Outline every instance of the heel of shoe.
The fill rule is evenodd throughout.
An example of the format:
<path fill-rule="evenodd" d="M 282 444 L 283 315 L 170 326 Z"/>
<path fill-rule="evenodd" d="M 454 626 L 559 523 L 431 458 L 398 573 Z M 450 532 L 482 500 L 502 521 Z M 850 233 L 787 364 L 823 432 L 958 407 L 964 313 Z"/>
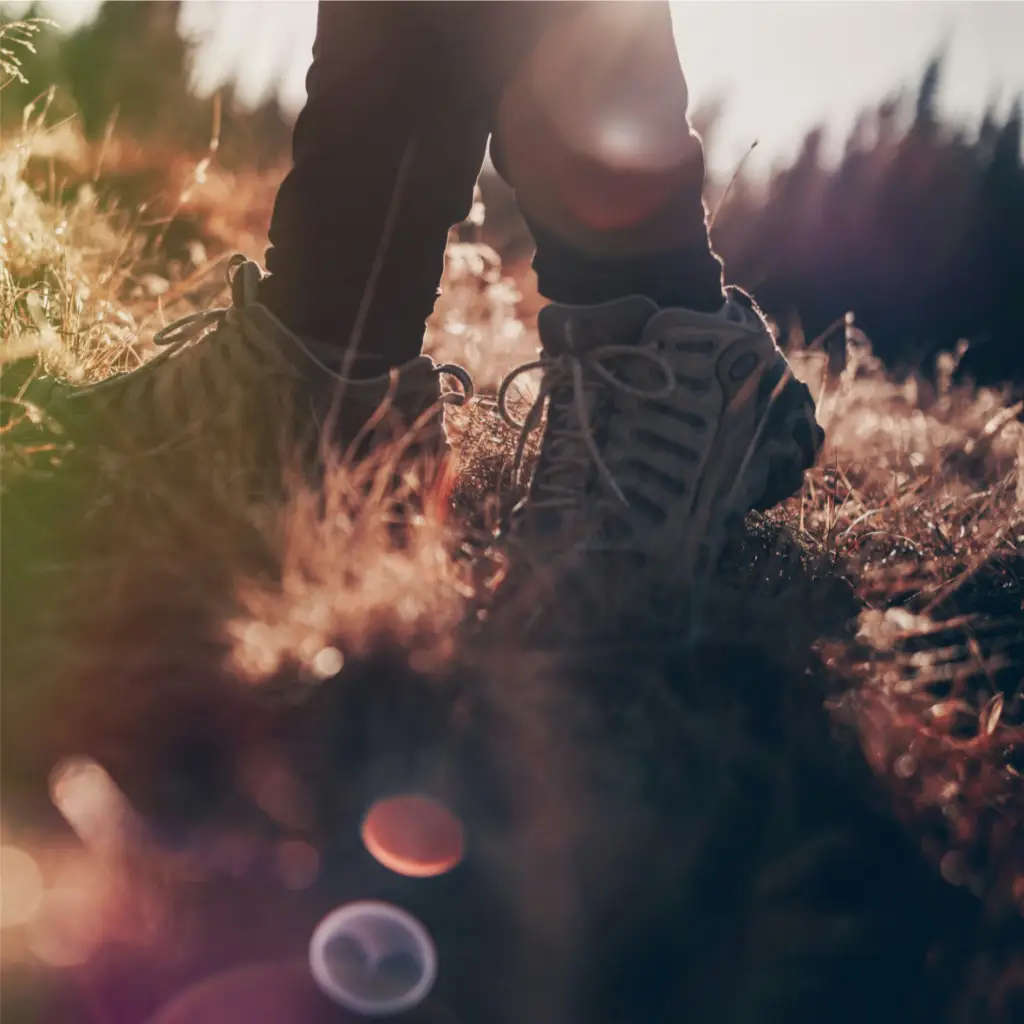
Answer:
<path fill-rule="evenodd" d="M 807 470 L 813 466 L 824 443 L 824 431 L 816 422 L 815 405 L 808 387 L 800 381 L 790 376 L 779 393 L 765 406 L 759 444 L 754 458 L 767 467 L 761 496 L 755 499 L 752 506 L 755 510 L 764 511 L 799 493 Z"/>

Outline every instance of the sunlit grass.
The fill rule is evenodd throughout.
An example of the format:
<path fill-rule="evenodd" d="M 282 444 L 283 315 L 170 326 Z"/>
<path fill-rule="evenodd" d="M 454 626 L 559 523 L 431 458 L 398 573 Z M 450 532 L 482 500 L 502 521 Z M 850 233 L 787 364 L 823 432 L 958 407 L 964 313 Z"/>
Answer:
<path fill-rule="evenodd" d="M 1024 548 L 1024 428 L 1006 394 L 951 383 L 949 355 L 935 383 L 891 379 L 871 356 L 869 344 L 851 322 L 843 335 L 808 344 L 790 338 L 793 367 L 818 396 L 829 442 L 801 495 L 751 524 L 761 536 L 729 581 L 791 601 L 795 633 L 821 617 L 804 577 L 833 578 L 851 591 L 860 609 L 819 643 L 828 667 L 851 687 L 835 712 L 857 724 L 868 761 L 892 786 L 897 806 L 910 820 L 936 812 L 951 822 L 946 844 L 933 852 L 953 880 L 969 882 L 955 857 L 983 847 L 999 865 L 996 883 L 1024 905 L 1024 859 L 1005 829 L 980 824 L 978 806 L 1020 793 L 1020 777 L 1004 752 L 1024 745 L 1023 698 L 1003 691 L 999 671 L 1020 670 Z M 39 371 L 76 381 L 98 380 L 147 358 L 151 333 L 179 315 L 225 299 L 220 267 L 235 248 L 258 259 L 276 177 L 225 173 L 184 160 L 152 163 L 127 141 L 110 138 L 101 147 L 85 145 L 72 123 L 47 128 L 41 113 L 0 146 L 0 221 L 5 257 L 0 269 L 0 355 L 10 368 L 37 357 Z M 115 634 L 137 604 L 133 562 L 161 551 L 166 572 L 190 577 L 188 612 L 223 616 L 236 679 L 259 681 L 287 661 L 305 666 L 312 679 L 340 636 L 351 651 L 375 642 L 383 629 L 399 645 L 436 634 L 431 656 L 441 662 L 450 654 L 452 632 L 477 593 L 478 575 L 453 556 L 461 523 L 426 516 L 405 548 L 395 549 L 374 510 L 360 503 L 364 479 L 339 470 L 329 478 L 326 500 L 301 488 L 282 509 L 244 509 L 231 486 L 192 504 L 162 481 L 146 507 L 145 527 L 104 551 L 104 607 L 113 620 L 97 631 L 98 642 Z M 493 410 L 492 391 L 505 372 L 532 356 L 537 339 L 516 317 L 516 283 L 504 277 L 496 254 L 478 242 L 452 240 L 441 299 L 427 331 L 427 351 L 470 368 L 484 397 L 481 404 L 450 415 L 461 475 L 455 489 L 486 521 L 515 440 Z M 141 181 L 158 190 L 149 209 L 112 205 L 104 184 L 116 178 L 124 195 Z M 282 572 L 273 584 L 250 568 L 247 528 L 278 561 Z M 227 615 L 213 581 L 234 578 L 234 599 Z M 129 634 L 118 657 L 160 657 L 134 648 Z M 18 872 L 34 879 L 25 855 L 9 854 Z M 80 955 L 70 938 L 65 946 L 43 959 Z M 184 241 L 171 253 L 167 240 L 184 224 Z M 14 914 L 30 919 L 38 910 L 18 903 Z"/>

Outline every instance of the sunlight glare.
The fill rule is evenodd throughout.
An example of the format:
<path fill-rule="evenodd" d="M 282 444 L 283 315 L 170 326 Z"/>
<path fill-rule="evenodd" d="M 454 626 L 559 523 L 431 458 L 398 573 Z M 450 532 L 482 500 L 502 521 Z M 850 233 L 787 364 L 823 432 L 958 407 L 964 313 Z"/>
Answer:
<path fill-rule="evenodd" d="M 603 155 L 612 159 L 632 157 L 641 151 L 642 141 L 637 124 L 619 120 L 602 125 L 599 132 L 599 146 Z"/>
<path fill-rule="evenodd" d="M 28 945 L 33 955 L 49 966 L 61 968 L 78 966 L 88 961 L 100 943 L 110 917 L 111 879 L 92 857 L 70 859 L 63 869 L 52 887 L 46 891 L 39 907 L 28 925 Z"/>
<path fill-rule="evenodd" d="M 43 879 L 35 859 L 23 849 L 9 845 L 0 846 L 0 929 L 24 924 L 33 917 L 43 898 Z"/>
<path fill-rule="evenodd" d="M 50 789 L 52 801 L 85 846 L 97 852 L 114 853 L 122 847 L 126 827 L 137 816 L 122 792 L 106 771 L 96 762 L 86 758 L 64 760 L 51 772 Z"/>

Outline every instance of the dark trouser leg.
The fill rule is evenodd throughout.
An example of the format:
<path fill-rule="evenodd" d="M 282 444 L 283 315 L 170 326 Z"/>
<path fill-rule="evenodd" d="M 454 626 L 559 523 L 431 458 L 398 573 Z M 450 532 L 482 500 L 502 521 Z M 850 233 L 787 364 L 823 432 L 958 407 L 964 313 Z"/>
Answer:
<path fill-rule="evenodd" d="M 450 51 L 451 23 L 462 5 L 435 3 L 321 2 L 313 62 L 307 78 L 308 101 L 297 122 L 293 141 L 294 167 L 281 186 L 271 222 L 264 301 L 294 332 L 344 348 L 350 341 L 365 300 L 371 299 L 359 332 L 363 374 L 401 363 L 419 355 L 424 326 L 435 301 L 448 229 L 467 215 L 490 127 L 479 100 Z"/>
<path fill-rule="evenodd" d="M 496 144 L 491 143 L 496 166 L 514 190 L 537 243 L 534 265 L 541 293 L 556 302 L 590 304 L 639 292 L 660 303 L 713 311 L 722 305 L 722 267 L 710 248 L 702 199 L 705 169 L 702 145 L 687 121 L 688 90 L 678 60 L 668 2 L 568 4 L 569 16 L 544 34 L 506 82 L 496 121 Z"/>

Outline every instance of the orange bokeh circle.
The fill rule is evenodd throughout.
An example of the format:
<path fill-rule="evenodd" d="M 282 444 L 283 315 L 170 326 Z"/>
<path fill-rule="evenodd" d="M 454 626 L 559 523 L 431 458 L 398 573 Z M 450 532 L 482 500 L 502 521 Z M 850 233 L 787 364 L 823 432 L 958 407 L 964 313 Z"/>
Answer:
<path fill-rule="evenodd" d="M 425 878 L 444 874 L 458 865 L 464 854 L 464 837 L 462 824 L 458 817 L 437 801 L 426 795 L 409 793 L 382 798 L 374 803 L 364 819 L 361 834 L 366 849 L 381 864 L 394 872 L 410 877 Z"/>

